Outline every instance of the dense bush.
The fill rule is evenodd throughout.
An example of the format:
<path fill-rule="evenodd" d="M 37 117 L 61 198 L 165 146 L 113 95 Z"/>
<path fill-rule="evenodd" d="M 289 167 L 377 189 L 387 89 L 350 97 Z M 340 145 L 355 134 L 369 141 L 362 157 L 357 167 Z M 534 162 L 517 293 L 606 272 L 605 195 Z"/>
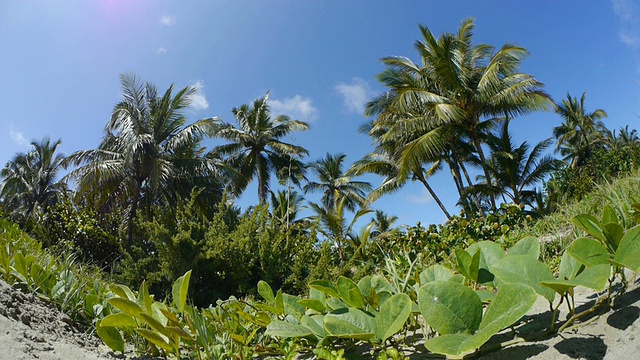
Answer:
<path fill-rule="evenodd" d="M 131 256 L 122 262 L 117 279 L 133 287 L 139 286 L 142 280 L 146 280 L 149 287 L 161 296 L 165 296 L 171 291 L 170 284 L 187 271 L 192 269 L 190 296 L 196 305 L 207 306 L 219 299 L 225 299 L 232 295 L 241 296 L 254 293 L 259 280 L 264 280 L 293 294 L 307 292 L 306 282 L 319 256 L 319 250 L 315 247 L 316 237 L 314 229 L 304 229 L 302 225 L 284 226 L 274 221 L 267 208 L 262 206 L 248 210 L 236 220 L 228 213 L 233 210 L 222 202 L 213 218 L 208 219 L 193 210 L 192 201 L 179 206 L 173 218 L 142 222 L 139 233 L 146 235 L 145 250 L 133 250 Z"/>
<path fill-rule="evenodd" d="M 505 246 L 511 245 L 516 239 L 510 239 L 509 234 L 512 230 L 521 228 L 535 221 L 524 207 L 511 204 L 502 204 L 497 210 L 489 213 L 484 217 L 475 216 L 470 219 L 466 218 L 464 212 L 453 217 L 443 225 L 432 225 L 425 227 L 419 223 L 415 226 L 408 228 L 404 231 L 380 239 L 379 248 L 382 256 L 386 253 L 406 253 L 412 258 L 423 256 L 425 264 L 432 264 L 446 261 L 455 250 L 483 240 L 490 240 L 503 242 Z"/>
<path fill-rule="evenodd" d="M 622 147 L 622 148 L 606 150 L 602 149 L 594 151 L 592 156 L 588 159 L 584 165 L 573 167 L 567 166 L 553 174 L 547 182 L 546 188 L 548 193 L 552 188 L 555 193 L 560 194 L 560 199 L 567 201 L 574 199 L 580 199 L 587 194 L 592 191 L 595 184 L 621 176 L 628 174 L 637 169 L 640 164 L 640 155 L 639 150 L 635 147 Z"/>
<path fill-rule="evenodd" d="M 122 254 L 120 242 L 119 244 L 117 221 L 114 215 L 100 216 L 94 211 L 87 207 L 78 209 L 67 200 L 47 209 L 47 213 L 40 216 L 42 220 L 33 224 L 29 232 L 42 242 L 45 247 L 64 247 L 66 251 L 71 249 L 82 261 L 96 265 L 104 269 L 108 272 L 112 264 L 117 261 Z"/>

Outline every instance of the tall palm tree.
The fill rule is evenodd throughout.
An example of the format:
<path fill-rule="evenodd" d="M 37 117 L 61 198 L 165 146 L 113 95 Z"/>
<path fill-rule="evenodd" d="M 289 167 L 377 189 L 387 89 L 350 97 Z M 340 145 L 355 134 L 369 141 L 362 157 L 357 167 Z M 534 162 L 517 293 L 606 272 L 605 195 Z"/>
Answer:
<path fill-rule="evenodd" d="M 78 197 L 87 199 L 100 209 L 106 210 L 121 206 L 124 210 L 128 236 L 127 246 L 131 245 L 134 220 L 142 203 L 149 205 L 174 203 L 179 196 L 187 197 L 193 186 L 218 187 L 217 175 L 221 168 L 218 163 L 202 156 L 203 150 L 200 145 L 203 138 L 211 136 L 217 124 L 217 118 L 205 118 L 189 125 L 183 111 L 187 109 L 196 90 L 193 86 L 186 87 L 173 94 L 173 85 L 169 87 L 163 95 L 159 95 L 155 86 L 150 83 L 141 84 L 135 76 L 120 75 L 123 100 L 117 103 L 105 128 L 105 135 L 97 149 L 78 151 L 69 156 L 65 164 L 79 166 L 69 173 L 68 177 L 75 180 Z M 189 190 L 186 194 L 176 194 L 177 189 Z M 196 179 L 192 186 L 186 184 Z M 214 192 L 221 193 L 219 188 Z"/>
<path fill-rule="evenodd" d="M 491 194 L 503 196 L 503 199 L 518 204 L 531 204 L 535 199 L 537 191 L 535 186 L 547 176 L 559 168 L 562 162 L 549 155 L 544 155 L 545 150 L 551 145 L 552 139 L 543 140 L 531 149 L 526 141 L 517 146 L 513 142 L 509 129 L 510 121 L 507 117 L 503 122 L 498 134 L 491 134 L 488 140 L 490 150 L 489 169 L 495 181 L 492 185 L 487 182 L 480 183 L 470 187 L 468 191 L 486 195 Z"/>
<path fill-rule="evenodd" d="M 372 187 L 368 182 L 353 180 L 351 176 L 344 172 L 343 165 L 346 155 L 342 153 L 333 155 L 328 152 L 324 158 L 318 160 L 310 164 L 311 171 L 319 181 L 310 181 L 303 188 L 305 193 L 312 192 L 322 192 L 323 194 L 321 201 L 324 207 L 329 211 L 336 209 L 338 202 L 344 201 L 344 208 L 350 211 L 354 211 L 356 207 L 364 204 L 367 192 L 371 191 Z"/>
<path fill-rule="evenodd" d="M 56 152 L 61 140 L 56 141 L 52 143 L 49 138 L 44 138 L 41 142 L 31 142 L 32 150 L 27 153 L 17 153 L 5 166 L 0 172 L 2 179 L 0 183 L 0 198 L 5 208 L 14 216 L 22 220 L 27 220 L 39 211 L 46 211 L 47 207 L 52 206 L 66 193 L 66 184 L 58 179 L 62 166 L 64 155 Z"/>
<path fill-rule="evenodd" d="M 583 165 L 597 147 L 602 145 L 606 128 L 600 119 L 607 118 L 607 113 L 602 109 L 597 109 L 589 113 L 585 108 L 586 90 L 579 100 L 567 93 L 567 98 L 555 105 L 555 112 L 563 118 L 563 123 L 553 129 L 553 133 L 557 141 L 557 151 L 564 156 L 566 161 L 569 161 L 572 167 Z"/>
<path fill-rule="evenodd" d="M 358 176 L 369 173 L 385 177 L 379 187 L 372 191 L 366 199 L 367 206 L 371 204 L 382 196 L 396 191 L 406 184 L 408 180 L 419 181 L 427 190 L 439 206 L 447 218 L 451 217 L 449 213 L 429 183 L 427 179 L 441 168 L 441 161 L 435 158 L 433 163 L 427 163 L 426 158 L 424 163 L 409 170 L 400 168 L 398 158 L 399 154 L 398 147 L 406 140 L 402 139 L 387 139 L 383 141 L 382 136 L 389 130 L 381 123 L 375 124 L 371 120 L 360 127 L 359 132 L 368 134 L 372 138 L 376 148 L 372 152 L 367 154 L 353 164 L 346 175 L 353 175 Z"/>
<path fill-rule="evenodd" d="M 390 90 L 368 103 L 367 114 L 379 116 L 376 121 L 388 129 L 382 140 L 404 138 L 398 134 L 413 133 L 402 146 L 399 158 L 400 169 L 412 169 L 418 166 L 426 159 L 434 159 L 457 143 L 443 134 L 455 134 L 459 137 L 466 137 L 473 146 L 488 184 L 493 185 L 483 147 L 483 139 L 487 130 L 492 128 L 496 116 L 507 115 L 511 117 L 533 111 L 546 109 L 551 103 L 549 96 L 542 89 L 543 85 L 532 76 L 518 72 L 520 64 L 527 55 L 526 49 L 508 43 L 496 51 L 493 47 L 485 44 L 473 45 L 472 41 L 473 19 L 465 19 L 456 34 L 444 33 L 437 39 L 426 26 L 420 26 L 422 37 L 415 45 L 422 62 L 417 64 L 405 57 L 389 57 L 381 59 L 387 68 L 378 76 L 378 80 Z"/>
<path fill-rule="evenodd" d="M 615 130 L 611 131 L 607 131 L 604 141 L 605 144 L 608 149 L 612 149 L 633 148 L 640 149 L 640 138 L 636 129 L 629 130 L 629 126 L 628 125 L 620 128 L 618 134 Z"/>
<path fill-rule="evenodd" d="M 260 203 L 264 203 L 268 194 L 271 175 L 275 173 L 280 180 L 288 178 L 296 185 L 304 178 L 304 166 L 299 157 L 308 155 L 308 151 L 303 147 L 281 141 L 285 137 L 293 131 L 305 131 L 309 127 L 307 123 L 297 120 L 292 120 L 287 116 L 281 115 L 272 120 L 268 103 L 269 92 L 265 97 L 258 99 L 250 106 L 246 104 L 232 110 L 238 125 L 237 129 L 233 124 L 221 122 L 215 136 L 231 142 L 212 149 L 212 153 L 227 157 L 228 164 L 239 172 L 233 184 L 233 189 L 236 194 L 241 193 L 255 177 L 258 184 L 258 195 Z"/>

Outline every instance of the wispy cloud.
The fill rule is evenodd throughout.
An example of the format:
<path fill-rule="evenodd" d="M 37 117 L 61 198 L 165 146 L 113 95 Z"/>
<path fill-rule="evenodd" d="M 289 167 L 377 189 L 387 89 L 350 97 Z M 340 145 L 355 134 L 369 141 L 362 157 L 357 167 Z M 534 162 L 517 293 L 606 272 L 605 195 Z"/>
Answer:
<path fill-rule="evenodd" d="M 350 83 L 341 83 L 335 86 L 335 89 L 342 98 L 343 100 L 343 104 L 348 111 L 355 113 L 362 114 L 364 111 L 366 104 L 374 94 L 373 90 L 370 87 L 367 82 L 359 78 L 353 78 Z"/>
<path fill-rule="evenodd" d="M 18 145 L 22 147 L 27 147 L 31 144 L 30 143 L 24 136 L 21 132 L 15 131 L 12 128 L 9 133 L 10 136 L 13 141 Z"/>
<path fill-rule="evenodd" d="M 166 26 L 172 26 L 175 24 L 176 20 L 175 16 L 162 16 L 160 20 L 161 23 Z"/>
<path fill-rule="evenodd" d="M 412 195 L 406 197 L 406 200 L 412 203 L 420 205 L 424 205 L 433 201 L 433 198 L 425 189 L 421 190 L 419 194 Z"/>
<path fill-rule="evenodd" d="M 274 116 L 281 115 L 286 115 L 294 119 L 309 122 L 315 121 L 319 115 L 317 109 L 313 106 L 312 99 L 307 97 L 303 97 L 300 95 L 296 95 L 291 98 L 285 98 L 282 100 L 278 100 L 270 98 L 268 102 L 271 108 L 271 112 Z"/>
<path fill-rule="evenodd" d="M 163 47 L 162 47 L 156 50 L 157 55 L 158 54 L 163 54 L 167 52 L 167 49 Z"/>
<path fill-rule="evenodd" d="M 620 25 L 619 30 L 619 38 L 621 42 L 635 49 L 640 48 L 640 4 L 635 0 L 612 0 L 613 6 L 613 10 L 619 20 Z"/>
<path fill-rule="evenodd" d="M 191 108 L 195 110 L 204 110 L 208 108 L 209 104 L 206 98 L 206 95 L 204 91 L 204 83 L 202 80 L 198 80 L 194 84 L 190 85 L 196 89 L 195 93 L 191 95 Z"/>

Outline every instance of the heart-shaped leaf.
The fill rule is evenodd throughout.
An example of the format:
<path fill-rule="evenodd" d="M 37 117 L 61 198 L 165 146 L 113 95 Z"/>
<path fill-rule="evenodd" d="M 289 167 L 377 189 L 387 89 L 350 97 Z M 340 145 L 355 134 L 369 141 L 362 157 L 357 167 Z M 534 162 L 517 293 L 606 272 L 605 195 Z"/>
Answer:
<path fill-rule="evenodd" d="M 611 255 L 607 248 L 598 240 L 587 238 L 578 238 L 571 243 L 567 248 L 566 251 L 584 265 L 589 266 L 593 266 L 601 264 L 610 264 Z"/>
<path fill-rule="evenodd" d="M 383 342 L 390 337 L 402 329 L 411 312 L 412 306 L 412 302 L 410 298 L 407 294 L 402 293 L 394 295 L 385 302 L 382 305 L 379 312 L 375 317 L 376 327 L 376 335 L 379 340 Z"/>
<path fill-rule="evenodd" d="M 428 325 L 440 334 L 450 334 L 463 332 L 472 333 L 477 330 L 481 320 L 482 314 L 482 304 L 480 299 L 474 291 L 463 285 L 448 281 L 435 281 L 426 284 L 419 289 L 418 296 L 419 309 Z"/>
<path fill-rule="evenodd" d="M 277 320 L 272 320 L 267 327 L 265 334 L 275 337 L 286 338 L 299 338 L 308 336 L 313 335 L 313 332 L 306 326 L 298 324 L 292 322 Z"/>
<path fill-rule="evenodd" d="M 537 260 L 539 258 L 540 250 L 540 244 L 537 238 L 530 236 L 528 236 L 523 238 L 510 248 L 507 255 L 527 255 Z"/>
<path fill-rule="evenodd" d="M 528 285 L 550 302 L 554 301 L 555 295 L 555 291 L 539 284 L 543 281 L 551 281 L 555 280 L 551 271 L 547 265 L 527 255 L 514 255 L 505 257 L 494 264 L 492 268 L 493 273 L 504 283 L 512 284 L 516 283 Z"/>
<path fill-rule="evenodd" d="M 628 268 L 634 272 L 638 272 L 640 269 L 640 224 L 628 230 L 627 231 L 622 238 L 613 259 L 616 263 L 620 264 Z"/>

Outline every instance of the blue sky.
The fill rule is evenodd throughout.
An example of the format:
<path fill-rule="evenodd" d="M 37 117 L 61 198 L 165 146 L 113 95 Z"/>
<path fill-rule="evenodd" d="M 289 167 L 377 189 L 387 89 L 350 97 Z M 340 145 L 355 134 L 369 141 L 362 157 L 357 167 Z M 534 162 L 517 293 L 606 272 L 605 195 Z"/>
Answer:
<path fill-rule="evenodd" d="M 0 163 L 6 162 L 15 152 L 28 150 L 29 142 L 48 136 L 62 139 L 62 153 L 97 147 L 114 104 L 120 99 L 119 73 L 134 73 L 164 90 L 172 83 L 179 87 L 194 85 L 200 88 L 188 117 L 192 120 L 215 115 L 232 122 L 231 108 L 251 101 L 271 90 L 271 111 L 309 122 L 312 129 L 286 139 L 309 149 L 311 161 L 328 153 L 346 152 L 349 164 L 373 149 L 370 140 L 356 131 L 365 120 L 362 115 L 363 103 L 383 90 L 374 78 L 383 68 L 379 60 L 384 56 L 403 55 L 417 61 L 413 45 L 419 37 L 418 24 L 426 25 L 436 34 L 456 31 L 462 19 L 471 16 L 477 20 L 474 41 L 499 47 L 508 41 L 527 48 L 531 54 L 521 70 L 534 75 L 556 101 L 563 99 L 568 91 L 575 97 L 587 90 L 587 109 L 603 108 L 610 114 L 605 124 L 612 130 L 628 124 L 638 129 L 640 109 L 640 4 L 634 0 L 592 1 L 575 0 L 557 1 L 348 1 L 338 0 L 316 1 L 199 1 L 71 0 L 25 1 L 0 1 L 0 42 L 3 46 L 0 81 L 3 90 L 0 101 Z M 405 224 L 442 222 L 444 216 L 418 183 L 375 202 L 374 207 L 395 215 Z M 515 140 L 535 143 L 551 135 L 551 129 L 560 123 L 559 117 L 552 112 L 529 115 L 512 121 Z M 457 196 L 445 171 L 432 180 L 439 195 L 452 210 Z M 244 206 L 256 202 L 256 189 L 253 183 L 239 203 Z M 381 180 L 370 177 L 375 186 Z"/>

